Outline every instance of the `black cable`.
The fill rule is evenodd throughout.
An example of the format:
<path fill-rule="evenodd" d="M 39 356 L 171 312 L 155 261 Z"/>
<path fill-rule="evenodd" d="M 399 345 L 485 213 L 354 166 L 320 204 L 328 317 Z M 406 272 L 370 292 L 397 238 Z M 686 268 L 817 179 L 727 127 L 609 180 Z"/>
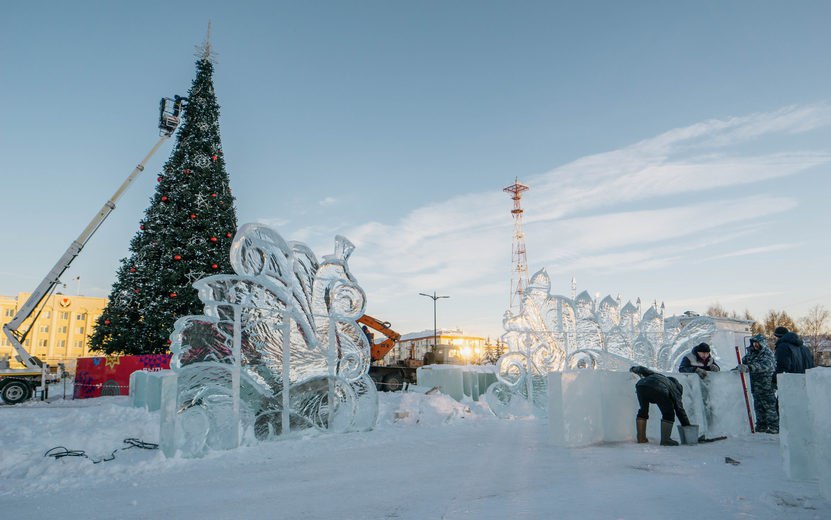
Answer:
<path fill-rule="evenodd" d="M 87 458 L 95 464 L 114 460 L 116 452 L 133 448 L 147 449 L 149 450 L 158 449 L 158 444 L 146 442 L 136 438 L 127 438 L 122 441 L 129 446 L 118 448 L 112 451 L 110 455 L 97 460 L 90 457 L 86 454 L 84 450 L 71 450 L 62 446 L 52 448 L 43 455 L 46 457 L 53 457 L 55 460 L 70 456 Z"/>
<path fill-rule="evenodd" d="M 82 456 L 88 458 L 83 450 L 70 450 L 62 446 L 58 446 L 51 449 L 46 452 L 43 456 L 50 456 L 56 459 L 58 459 L 69 456 Z M 55 452 L 55 450 L 64 450 L 60 451 Z"/>

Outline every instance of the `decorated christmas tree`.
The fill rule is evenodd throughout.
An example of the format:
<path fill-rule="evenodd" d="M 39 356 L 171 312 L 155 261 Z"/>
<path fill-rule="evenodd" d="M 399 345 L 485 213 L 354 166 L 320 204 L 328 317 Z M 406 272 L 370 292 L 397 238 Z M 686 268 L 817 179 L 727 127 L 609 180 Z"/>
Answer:
<path fill-rule="evenodd" d="M 130 244 L 130 255 L 122 261 L 110 293 L 109 302 L 96 324 L 95 330 L 90 339 L 91 349 L 109 354 L 149 354 L 166 352 L 174 322 L 182 316 L 202 313 L 203 308 L 191 284 L 198 279 L 213 274 L 232 273 L 229 258 L 229 250 L 237 224 L 235 209 L 221 147 L 219 128 L 219 110 L 212 81 L 213 65 L 209 39 L 202 47 L 198 55 L 196 76 L 182 108 L 183 122 L 179 128 L 173 152 L 157 178 L 157 187 L 137 232 Z"/>

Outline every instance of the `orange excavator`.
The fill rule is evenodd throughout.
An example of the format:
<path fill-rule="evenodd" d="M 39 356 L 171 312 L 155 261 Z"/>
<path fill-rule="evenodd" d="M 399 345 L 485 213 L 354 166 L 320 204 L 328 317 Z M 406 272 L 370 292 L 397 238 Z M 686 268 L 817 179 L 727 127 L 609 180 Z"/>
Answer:
<path fill-rule="evenodd" d="M 402 335 L 391 329 L 390 322 L 385 322 L 366 314 L 360 317 L 357 321 L 363 325 L 363 329 L 371 345 L 371 363 L 369 373 L 379 390 L 390 391 L 397 391 L 402 389 L 406 383 L 416 384 L 416 369 L 424 364 L 420 361 L 413 358 L 413 351 L 408 358 L 389 365 L 380 365 L 376 363 L 383 359 L 395 346 Z M 384 335 L 386 339 L 376 343 L 374 339 L 375 334 L 368 329 L 374 330 Z"/>
<path fill-rule="evenodd" d="M 356 321 L 364 325 L 363 329 L 371 345 L 371 361 L 374 362 L 381 360 L 395 346 L 396 342 L 400 339 L 401 335 L 390 328 L 391 324 L 388 322 L 383 322 L 371 316 L 365 314 Z M 377 343 L 374 342 L 374 334 L 367 329 L 369 328 L 373 329 L 384 335 L 387 338 Z"/>

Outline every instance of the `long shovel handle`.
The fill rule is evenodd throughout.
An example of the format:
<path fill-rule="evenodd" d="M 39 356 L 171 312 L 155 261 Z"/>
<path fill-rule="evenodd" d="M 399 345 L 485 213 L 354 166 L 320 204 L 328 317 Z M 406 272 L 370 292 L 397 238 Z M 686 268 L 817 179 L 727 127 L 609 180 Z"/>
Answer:
<path fill-rule="evenodd" d="M 741 379 L 746 407 L 747 414 L 750 427 L 751 433 L 755 433 L 749 400 L 747 392 L 747 388 L 746 383 L 744 372 L 739 371 Z M 735 346 L 735 351 L 738 363 L 738 364 L 742 364 L 740 353 L 739 346 Z"/>

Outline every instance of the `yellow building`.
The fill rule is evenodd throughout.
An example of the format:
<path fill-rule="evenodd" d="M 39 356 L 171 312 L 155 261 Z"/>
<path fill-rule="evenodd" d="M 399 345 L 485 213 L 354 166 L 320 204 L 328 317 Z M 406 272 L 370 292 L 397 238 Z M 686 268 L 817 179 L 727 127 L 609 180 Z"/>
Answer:
<path fill-rule="evenodd" d="M 486 341 L 483 337 L 466 335 L 461 330 L 438 330 L 435 339 L 432 330 L 403 335 L 397 345 L 384 359 L 387 365 L 412 357 L 413 359 L 422 360 L 427 352 L 431 351 L 434 344 L 447 347 L 447 358 L 444 362 L 454 364 L 470 364 L 480 362 L 487 349 Z"/>
<path fill-rule="evenodd" d="M 96 320 L 102 313 L 108 301 L 106 298 L 79 296 L 71 296 L 58 293 L 48 298 L 35 324 L 24 343 L 26 350 L 32 355 L 53 366 L 59 363 L 73 364 L 74 359 L 89 355 L 88 339 L 92 333 Z M 18 308 L 24 304 L 31 293 L 19 293 L 16 297 L 0 296 L 0 326 L 10 322 L 17 312 Z M 23 367 L 14 360 L 17 353 L 6 335 L 0 332 L 0 359 L 8 355 L 12 367 Z M 31 322 L 31 318 L 24 322 L 19 330 L 27 330 Z"/>

